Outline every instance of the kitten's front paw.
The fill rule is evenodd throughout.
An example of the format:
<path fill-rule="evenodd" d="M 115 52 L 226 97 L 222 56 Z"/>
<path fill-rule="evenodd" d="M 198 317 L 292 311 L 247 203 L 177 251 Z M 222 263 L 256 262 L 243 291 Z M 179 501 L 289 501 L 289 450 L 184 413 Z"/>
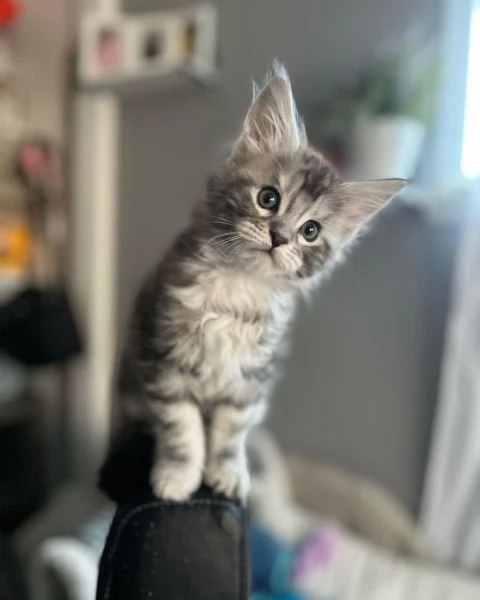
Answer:
<path fill-rule="evenodd" d="M 246 502 L 250 486 L 250 477 L 246 465 L 239 462 L 226 462 L 222 464 L 214 464 L 207 466 L 204 477 L 205 483 L 216 491 L 230 498 L 238 499 L 244 503 Z"/>
<path fill-rule="evenodd" d="M 201 481 L 201 470 L 192 467 L 183 467 L 176 464 L 161 463 L 153 467 L 150 480 L 153 490 L 155 496 L 161 499 L 181 502 L 186 500 L 200 487 Z"/>

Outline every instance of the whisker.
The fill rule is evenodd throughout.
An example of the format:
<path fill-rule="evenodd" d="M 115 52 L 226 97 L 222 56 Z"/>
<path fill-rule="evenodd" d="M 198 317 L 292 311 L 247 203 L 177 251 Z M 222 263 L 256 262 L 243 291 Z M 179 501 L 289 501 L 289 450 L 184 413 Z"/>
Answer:
<path fill-rule="evenodd" d="M 210 224 L 217 225 L 228 225 L 233 226 L 234 224 L 232 221 L 218 217 L 218 218 L 213 219 L 209 219 L 206 221 Z"/>
<path fill-rule="evenodd" d="M 225 241 L 231 239 L 236 239 L 239 237 L 238 234 L 234 233 L 220 233 L 222 234 L 218 234 L 212 238 L 211 237 L 208 241 L 209 245 L 218 241 Z"/>

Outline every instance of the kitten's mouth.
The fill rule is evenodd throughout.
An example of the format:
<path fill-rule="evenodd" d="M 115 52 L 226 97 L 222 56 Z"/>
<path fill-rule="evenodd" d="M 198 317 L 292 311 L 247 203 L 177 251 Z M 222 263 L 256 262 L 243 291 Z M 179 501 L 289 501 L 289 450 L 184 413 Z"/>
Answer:
<path fill-rule="evenodd" d="M 277 261 L 275 257 L 274 248 L 270 247 L 271 248 L 263 248 L 259 249 L 259 252 L 265 256 L 269 261 L 271 263 L 276 266 L 278 266 Z"/>
<path fill-rule="evenodd" d="M 273 248 L 260 248 L 259 251 L 261 253 L 268 256 L 273 260 Z"/>
<path fill-rule="evenodd" d="M 261 246 L 259 245 L 253 248 L 254 254 L 256 256 L 259 258 L 264 267 L 269 267 L 275 270 L 281 269 L 281 265 L 279 262 L 279 258 L 275 251 L 276 248 L 266 244 Z"/>

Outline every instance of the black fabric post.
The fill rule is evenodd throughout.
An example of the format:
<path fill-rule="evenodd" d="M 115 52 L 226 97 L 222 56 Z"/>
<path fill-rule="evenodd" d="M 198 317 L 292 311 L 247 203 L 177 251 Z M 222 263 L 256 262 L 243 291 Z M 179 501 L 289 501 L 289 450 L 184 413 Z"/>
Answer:
<path fill-rule="evenodd" d="M 148 437 L 137 436 L 123 444 L 108 460 L 101 474 L 101 485 L 113 497 L 121 500 L 112 523 L 100 563 L 96 600 L 247 600 L 249 592 L 249 569 L 244 507 L 203 488 L 190 501 L 179 504 L 153 498 L 147 482 L 152 444 Z"/>

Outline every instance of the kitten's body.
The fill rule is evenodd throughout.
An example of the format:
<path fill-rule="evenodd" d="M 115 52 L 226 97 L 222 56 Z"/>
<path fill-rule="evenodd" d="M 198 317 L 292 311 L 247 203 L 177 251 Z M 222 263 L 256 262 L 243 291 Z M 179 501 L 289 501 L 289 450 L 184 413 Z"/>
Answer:
<path fill-rule="evenodd" d="M 246 431 L 263 418 L 269 392 L 275 376 L 275 364 L 282 350 L 284 334 L 293 312 L 295 297 L 291 286 L 266 282 L 256 273 L 238 272 L 227 263 L 219 266 L 218 257 L 210 256 L 207 239 L 196 238 L 196 249 L 192 255 L 193 230 L 187 229 L 140 293 L 120 371 L 120 396 L 123 406 L 123 417 L 151 427 L 156 422 L 159 435 L 158 461 L 160 479 L 167 459 L 177 477 L 170 475 L 169 485 L 162 485 L 162 496 L 176 498 L 200 485 L 203 472 L 207 482 L 226 494 L 244 496 L 247 491 L 248 479 L 243 448 Z M 180 417 L 183 422 L 182 431 L 176 432 L 162 426 L 162 422 L 175 422 Z M 207 449 L 207 436 L 211 440 Z M 228 472 L 221 476 L 222 469 Z"/>
<path fill-rule="evenodd" d="M 248 474 L 245 455 L 245 441 L 248 430 L 262 418 L 275 373 L 275 365 L 283 345 L 284 334 L 293 315 L 297 293 L 321 276 L 362 223 L 404 183 L 344 184 L 322 156 L 307 145 L 303 127 L 296 114 L 286 72 L 278 70 L 254 101 L 230 158 L 210 179 L 204 199 L 200 202 L 191 222 L 141 291 L 136 305 L 119 374 L 119 396 L 122 427 L 147 426 L 156 436 L 156 452 L 151 481 L 155 494 L 166 499 L 183 500 L 198 488 L 202 481 L 228 496 L 244 498 L 248 490 Z"/>

